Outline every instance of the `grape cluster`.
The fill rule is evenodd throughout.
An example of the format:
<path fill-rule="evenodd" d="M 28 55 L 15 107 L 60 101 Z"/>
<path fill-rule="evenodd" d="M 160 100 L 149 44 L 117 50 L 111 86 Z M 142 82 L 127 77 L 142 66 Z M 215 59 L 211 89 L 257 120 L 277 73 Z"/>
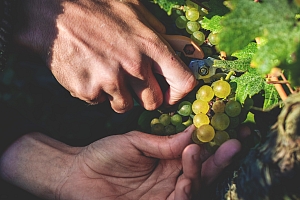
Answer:
<path fill-rule="evenodd" d="M 236 128 L 245 120 L 248 113 L 253 104 L 252 99 L 247 98 L 243 106 L 239 101 L 235 100 L 234 93 L 228 81 L 221 79 L 209 85 L 202 85 L 197 91 L 193 102 L 185 100 L 179 103 L 178 107 L 176 112 L 168 113 L 162 113 L 159 118 L 154 118 L 151 122 L 151 130 L 153 134 L 167 135 L 174 134 L 182 131 L 189 125 L 194 124 L 196 128 L 192 136 L 193 141 L 198 144 L 205 144 L 208 149 L 214 151 L 224 142 L 231 138 L 236 138 Z"/>
<path fill-rule="evenodd" d="M 190 37 L 196 44 L 200 46 L 205 42 L 206 38 L 210 45 L 215 45 L 217 44 L 216 35 L 218 33 L 209 33 L 208 36 L 204 33 L 204 31 L 201 26 L 201 22 L 204 16 L 208 14 L 208 10 L 189 0 L 186 0 L 185 4 L 186 5 L 178 9 L 174 10 L 173 15 L 174 20 L 175 18 L 175 24 L 177 28 L 185 30 L 190 36 Z"/>

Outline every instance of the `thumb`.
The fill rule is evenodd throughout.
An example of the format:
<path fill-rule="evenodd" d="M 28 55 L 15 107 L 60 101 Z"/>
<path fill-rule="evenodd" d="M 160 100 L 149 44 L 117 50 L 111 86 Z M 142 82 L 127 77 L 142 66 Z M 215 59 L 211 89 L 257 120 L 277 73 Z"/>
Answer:
<path fill-rule="evenodd" d="M 155 158 L 164 159 L 171 159 L 180 158 L 184 149 L 188 145 L 192 143 L 191 135 L 195 128 L 192 124 L 186 129 L 182 132 L 174 135 L 168 136 L 161 136 L 153 135 L 145 133 L 137 132 L 138 131 L 128 133 L 126 137 L 130 140 L 131 144 L 143 154 L 146 156 Z"/>

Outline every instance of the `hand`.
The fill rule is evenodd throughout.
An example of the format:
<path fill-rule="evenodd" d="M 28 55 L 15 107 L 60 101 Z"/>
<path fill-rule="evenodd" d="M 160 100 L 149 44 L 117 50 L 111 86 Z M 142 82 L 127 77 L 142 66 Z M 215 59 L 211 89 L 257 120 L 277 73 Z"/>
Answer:
<path fill-rule="evenodd" d="M 175 103 L 191 91 L 196 84 L 196 80 L 187 67 L 158 33 L 166 32 L 164 26 L 153 16 L 146 9 L 138 0 L 81 0 L 77 1 L 55 0 L 24 0 L 25 26 L 21 28 L 16 37 L 20 43 L 34 49 L 47 59 L 51 71 L 56 78 L 72 95 L 92 104 L 96 104 L 104 101 L 108 98 L 113 109 L 117 112 L 121 113 L 130 109 L 133 105 L 132 93 L 136 94 L 140 103 L 148 110 L 154 110 L 164 102 L 171 105 Z M 154 75 L 156 73 L 162 75 L 170 86 L 164 95 Z"/>
<path fill-rule="evenodd" d="M 215 155 L 210 157 L 203 147 L 193 144 L 189 145 L 193 126 L 186 130 L 186 131 L 175 136 L 167 137 L 159 137 L 134 131 L 127 134 L 108 137 L 100 140 L 82 149 L 62 185 L 58 196 L 62 199 L 145 199 L 175 199 L 182 200 L 189 199 L 192 194 L 195 196 L 200 189 L 201 184 L 206 185 L 210 183 L 217 177 L 224 167 L 228 165 L 235 154 L 239 151 L 240 145 L 236 140 L 229 141 L 218 150 Z"/>

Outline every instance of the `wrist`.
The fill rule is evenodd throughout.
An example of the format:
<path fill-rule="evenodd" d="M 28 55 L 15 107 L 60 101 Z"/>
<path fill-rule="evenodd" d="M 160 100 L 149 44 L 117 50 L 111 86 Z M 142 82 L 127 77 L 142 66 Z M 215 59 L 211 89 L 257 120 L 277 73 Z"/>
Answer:
<path fill-rule="evenodd" d="M 39 133 L 31 133 L 22 137 L 9 147 L 5 153 L 2 156 L 0 160 L 0 176 L 5 180 L 39 197 L 47 199 L 55 199 L 56 192 L 61 186 L 68 175 L 68 172 L 72 165 L 77 154 L 81 148 L 74 148 Z"/>

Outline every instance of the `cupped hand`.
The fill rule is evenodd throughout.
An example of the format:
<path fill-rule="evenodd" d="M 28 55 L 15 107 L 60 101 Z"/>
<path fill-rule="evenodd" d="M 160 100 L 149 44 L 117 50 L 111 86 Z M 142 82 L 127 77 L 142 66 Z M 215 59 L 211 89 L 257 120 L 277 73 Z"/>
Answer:
<path fill-rule="evenodd" d="M 236 140 L 230 140 L 223 144 L 214 155 L 209 155 L 204 148 L 195 144 L 191 144 L 191 133 L 195 127 L 192 126 L 183 132 L 173 136 L 166 137 L 156 136 L 135 131 L 126 134 L 107 137 L 93 143 L 88 146 L 81 149 L 66 177 L 57 190 L 56 199 L 64 199 L 81 200 L 86 199 L 90 200 L 97 199 L 120 199 L 124 200 L 141 199 L 158 199 L 162 200 L 167 199 L 186 200 L 197 196 L 200 188 L 204 185 L 211 183 L 231 161 L 233 157 L 240 149 L 240 143 Z"/>
<path fill-rule="evenodd" d="M 80 0 L 76 1 L 66 0 L 61 1 L 55 0 L 25 0 L 26 25 L 19 33 L 18 39 L 21 43 L 34 49 L 40 53 L 47 59 L 50 69 L 60 84 L 66 88 L 72 95 L 92 104 L 97 104 L 108 99 L 115 111 L 121 113 L 130 109 L 133 105 L 133 92 L 140 103 L 148 110 L 156 109 L 164 102 L 168 104 L 174 104 L 192 90 L 196 84 L 196 80 L 188 68 L 179 58 L 171 48 L 158 33 L 164 33 L 166 28 L 137 0 Z M 162 74 L 170 88 L 163 94 L 154 74 Z"/>

